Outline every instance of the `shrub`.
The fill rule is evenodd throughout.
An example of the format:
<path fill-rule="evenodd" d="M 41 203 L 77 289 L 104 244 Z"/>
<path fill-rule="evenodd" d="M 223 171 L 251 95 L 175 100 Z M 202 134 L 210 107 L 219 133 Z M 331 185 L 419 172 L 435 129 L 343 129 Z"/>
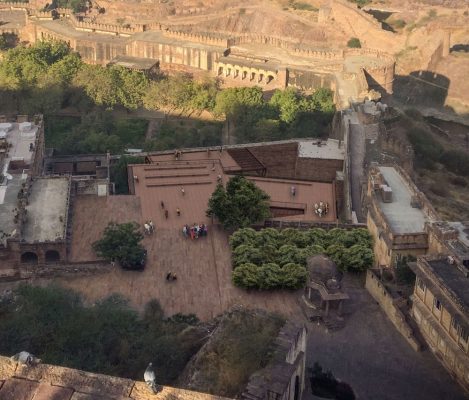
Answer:
<path fill-rule="evenodd" d="M 361 43 L 359 39 L 355 37 L 353 37 L 347 42 L 347 46 L 350 48 L 362 48 Z"/>
<path fill-rule="evenodd" d="M 259 288 L 259 269 L 256 265 L 251 263 L 246 263 L 248 264 L 243 264 L 239 266 L 234 270 L 232 274 L 232 278 L 234 285 L 248 289 L 253 288 Z"/>
<path fill-rule="evenodd" d="M 282 275 L 282 287 L 289 289 L 298 289 L 304 286 L 306 282 L 308 275 L 306 268 L 300 265 L 292 263 L 284 265 L 281 271 Z"/>
<path fill-rule="evenodd" d="M 306 267 L 308 258 L 318 254 L 327 254 L 337 265 L 343 271 L 362 271 L 371 266 L 373 262 L 372 240 L 369 231 L 361 228 L 348 231 L 343 229 L 337 228 L 326 231 L 322 229 L 316 228 L 305 231 L 290 228 L 280 231 L 270 228 L 261 230 L 257 232 L 248 228 L 236 231 L 230 238 L 234 270 L 232 278 L 235 285 L 246 288 L 257 288 L 263 290 L 267 290 L 279 288 L 296 289 L 304 285 L 308 275 Z"/>

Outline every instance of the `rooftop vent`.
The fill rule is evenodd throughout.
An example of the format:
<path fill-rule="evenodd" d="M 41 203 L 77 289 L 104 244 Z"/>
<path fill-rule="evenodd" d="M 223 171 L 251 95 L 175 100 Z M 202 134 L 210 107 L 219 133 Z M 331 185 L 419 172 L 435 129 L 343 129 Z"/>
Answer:
<path fill-rule="evenodd" d="M 384 203 L 390 203 L 392 202 L 392 198 L 393 192 L 392 194 L 392 189 L 390 186 L 383 184 L 385 185 L 381 185 L 381 191 L 382 199 Z"/>
<path fill-rule="evenodd" d="M 411 197 L 411 201 L 410 203 L 411 207 L 421 209 L 422 207 L 422 202 L 419 196 L 414 195 L 414 196 Z"/>

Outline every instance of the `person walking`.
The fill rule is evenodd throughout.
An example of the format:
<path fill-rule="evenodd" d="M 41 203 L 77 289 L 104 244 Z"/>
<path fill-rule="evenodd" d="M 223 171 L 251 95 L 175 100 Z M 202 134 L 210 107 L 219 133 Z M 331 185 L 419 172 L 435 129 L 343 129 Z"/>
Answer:
<path fill-rule="evenodd" d="M 182 186 L 181 190 L 181 194 L 184 196 L 185 194 L 185 190 Z"/>
<path fill-rule="evenodd" d="M 169 215 L 169 214 L 168 210 L 165 210 L 165 218 L 168 219 Z"/>
<path fill-rule="evenodd" d="M 179 208 L 176 209 L 177 216 L 180 216 L 181 214 L 181 212 Z"/>
<path fill-rule="evenodd" d="M 161 208 L 164 209 L 165 207 L 165 205 L 163 201 L 161 201 L 160 205 L 161 203 Z"/>

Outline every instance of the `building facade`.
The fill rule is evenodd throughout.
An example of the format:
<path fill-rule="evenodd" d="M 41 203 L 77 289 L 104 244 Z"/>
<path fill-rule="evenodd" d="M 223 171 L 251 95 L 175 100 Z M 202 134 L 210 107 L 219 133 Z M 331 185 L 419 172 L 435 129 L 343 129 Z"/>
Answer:
<path fill-rule="evenodd" d="M 469 336 L 469 316 L 468 312 L 469 298 L 469 271 L 466 266 L 458 262 L 451 256 L 436 255 L 419 257 L 416 263 L 412 263 L 411 267 L 416 275 L 416 281 L 412 298 L 412 315 L 428 345 L 442 363 L 464 388 L 469 389 L 469 356 L 468 352 Z"/>
<path fill-rule="evenodd" d="M 373 166 L 369 171 L 368 188 L 366 199 L 367 212 L 367 226 L 374 239 L 374 249 L 376 265 L 385 267 L 394 266 L 398 259 L 405 256 L 417 256 L 426 254 L 429 248 L 428 239 L 428 234 L 425 228 L 426 223 L 437 219 L 435 211 L 422 192 L 419 191 L 404 171 L 397 166 Z"/>

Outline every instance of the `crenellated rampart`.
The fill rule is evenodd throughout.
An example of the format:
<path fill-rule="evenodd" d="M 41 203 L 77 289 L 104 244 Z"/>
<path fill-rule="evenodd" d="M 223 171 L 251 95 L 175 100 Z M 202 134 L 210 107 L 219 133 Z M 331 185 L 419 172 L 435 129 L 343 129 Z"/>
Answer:
<path fill-rule="evenodd" d="M 181 31 L 167 29 L 163 31 L 164 36 L 169 37 L 175 38 L 191 42 L 196 43 L 206 44 L 215 46 L 226 47 L 226 48 L 231 46 L 231 38 L 217 36 L 209 33 L 193 33 Z"/>

